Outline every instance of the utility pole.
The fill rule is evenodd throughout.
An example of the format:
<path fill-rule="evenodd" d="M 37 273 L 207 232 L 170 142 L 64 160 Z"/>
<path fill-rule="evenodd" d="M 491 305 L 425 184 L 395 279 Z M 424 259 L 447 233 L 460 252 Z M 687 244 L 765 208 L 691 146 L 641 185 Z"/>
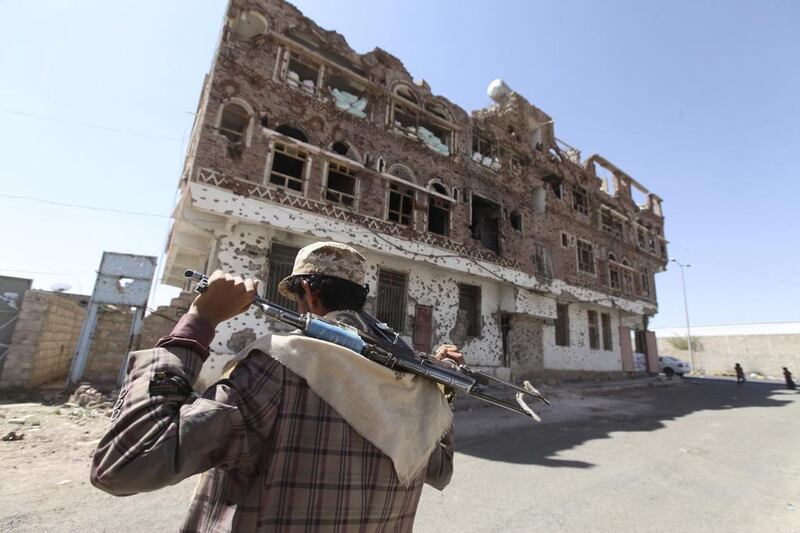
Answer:
<path fill-rule="evenodd" d="M 685 278 L 684 271 L 684 267 L 688 268 L 692 266 L 689 264 L 683 264 L 675 259 L 671 259 L 670 261 L 676 263 L 680 268 L 681 272 L 683 295 L 685 313 L 687 334 L 687 341 L 690 360 L 693 372 L 697 371 L 694 358 L 690 328 L 690 323 L 687 298 Z"/>

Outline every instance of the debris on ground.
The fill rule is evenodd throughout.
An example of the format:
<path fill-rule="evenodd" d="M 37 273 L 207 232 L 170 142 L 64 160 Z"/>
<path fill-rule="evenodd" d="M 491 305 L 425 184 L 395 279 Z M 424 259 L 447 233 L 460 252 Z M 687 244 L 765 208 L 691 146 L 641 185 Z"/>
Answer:
<path fill-rule="evenodd" d="M 20 432 L 18 433 L 15 431 L 11 431 L 4 435 L 1 440 L 4 441 L 15 441 L 22 440 L 24 437 L 24 433 Z"/>
<path fill-rule="evenodd" d="M 87 383 L 82 383 L 76 389 L 64 405 L 64 407 L 80 407 L 88 409 L 108 410 L 113 407 L 113 400 L 116 396 L 116 392 L 105 394 L 99 391 Z"/>

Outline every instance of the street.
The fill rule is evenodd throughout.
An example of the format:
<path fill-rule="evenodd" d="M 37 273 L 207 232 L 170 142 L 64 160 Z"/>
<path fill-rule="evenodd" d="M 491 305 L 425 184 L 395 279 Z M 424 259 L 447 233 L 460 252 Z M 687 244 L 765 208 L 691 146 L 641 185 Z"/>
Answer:
<path fill-rule="evenodd" d="M 456 470 L 451 484 L 443 493 L 426 486 L 416 519 L 416 531 L 503 532 L 618 532 L 622 531 L 749 532 L 800 532 L 800 460 L 797 455 L 800 432 L 800 397 L 775 383 L 750 382 L 741 387 L 727 380 L 689 379 L 675 386 L 640 389 L 601 397 L 557 392 L 552 407 L 540 411 L 545 421 L 538 425 L 520 416 L 491 407 L 456 412 Z M 88 481 L 89 455 L 107 420 L 25 404 L 0 406 L 4 431 L 9 418 L 31 412 L 40 423 L 21 441 L 0 443 L 0 484 L 5 492 L 0 502 L 0 531 L 177 531 L 195 483 L 193 479 L 155 493 L 117 499 L 92 488 Z"/>

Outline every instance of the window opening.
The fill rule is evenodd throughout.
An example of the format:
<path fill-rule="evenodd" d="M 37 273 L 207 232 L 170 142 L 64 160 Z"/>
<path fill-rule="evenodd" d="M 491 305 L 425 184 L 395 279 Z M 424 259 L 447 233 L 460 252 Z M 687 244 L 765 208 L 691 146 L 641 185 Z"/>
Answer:
<path fill-rule="evenodd" d="M 272 242 L 268 257 L 268 268 L 265 292 L 265 298 L 270 301 L 287 308 L 294 310 L 296 309 L 296 304 L 294 300 L 284 297 L 278 290 L 278 286 L 281 280 L 290 275 L 292 271 L 295 258 L 300 249 Z"/>
<path fill-rule="evenodd" d="M 395 165 L 390 168 L 389 174 L 396 177 L 414 184 L 415 178 L 413 174 L 410 170 L 403 166 Z"/>
<path fill-rule="evenodd" d="M 640 273 L 641 279 L 641 284 L 642 294 L 647 296 L 651 296 L 650 283 L 650 272 L 646 269 L 642 269 Z"/>
<path fill-rule="evenodd" d="M 428 223 L 428 231 L 434 233 L 446 236 L 449 236 L 450 214 L 450 202 L 437 197 L 429 196 Z M 433 184 L 435 189 L 437 184 Z"/>
<path fill-rule="evenodd" d="M 354 206 L 355 200 L 356 175 L 354 171 L 347 167 L 333 162 L 329 162 L 328 167 L 326 193 L 326 200 L 352 207 Z"/>
<path fill-rule="evenodd" d="M 333 98 L 335 107 L 340 110 L 350 113 L 360 118 L 366 118 L 367 114 L 368 100 L 366 96 L 366 89 L 361 85 L 353 82 L 344 76 L 334 74 L 326 76 L 327 82 L 328 90 Z"/>
<path fill-rule="evenodd" d="M 391 183 L 390 186 L 388 212 L 387 219 L 391 221 L 407 226 L 412 226 L 413 220 L 414 193 L 412 189 L 396 183 Z"/>
<path fill-rule="evenodd" d="M 561 236 L 561 241 L 562 247 L 569 247 L 569 234 L 562 231 Z"/>
<path fill-rule="evenodd" d="M 599 349 L 599 334 L 598 315 L 596 311 L 592 310 L 587 310 L 588 320 L 588 327 L 589 345 L 590 349 Z"/>
<path fill-rule="evenodd" d="M 478 196 L 472 195 L 472 238 L 480 241 L 482 245 L 500 255 L 500 232 L 501 210 L 499 205 Z"/>
<path fill-rule="evenodd" d="M 549 186 L 555 196 L 559 199 L 563 199 L 563 180 L 559 177 L 554 174 L 549 174 L 541 179 Z"/>
<path fill-rule="evenodd" d="M 534 244 L 533 264 L 535 277 L 551 280 L 553 276 L 552 269 L 552 262 L 550 250 L 544 246 L 539 244 Z"/>
<path fill-rule="evenodd" d="M 512 211 L 509 216 L 510 224 L 513 229 L 517 231 L 522 231 L 522 218 L 521 214 L 517 211 Z"/>
<path fill-rule="evenodd" d="M 592 243 L 578 239 L 577 244 L 578 269 L 583 272 L 591 274 L 595 273 L 594 255 Z"/>
<path fill-rule="evenodd" d="M 312 95 L 316 93 L 316 85 L 318 81 L 320 66 L 310 61 L 293 51 L 289 51 L 289 56 L 288 69 L 286 79 L 287 84 L 304 92 Z"/>
<path fill-rule="evenodd" d="M 607 313 L 601 313 L 602 332 L 603 344 L 603 349 L 607 351 L 613 351 L 613 341 L 611 325 L 611 316 Z"/>
<path fill-rule="evenodd" d="M 275 131 L 289 137 L 293 138 L 302 142 L 308 143 L 308 138 L 306 134 L 301 130 L 292 126 L 284 124 L 277 127 Z"/>
<path fill-rule="evenodd" d="M 376 310 L 376 318 L 381 321 L 386 323 L 393 329 L 398 332 L 402 332 L 405 326 L 407 284 L 407 274 L 380 269 L 378 279 Z"/>
<path fill-rule="evenodd" d="M 578 212 L 587 216 L 588 212 L 588 203 L 587 192 L 585 188 L 581 186 L 575 185 L 573 188 L 573 209 Z"/>
<path fill-rule="evenodd" d="M 624 237 L 624 222 L 619 217 L 615 215 L 608 209 L 601 209 L 601 224 L 602 230 L 610 234 L 621 241 Z"/>
<path fill-rule="evenodd" d="M 561 346 L 569 346 L 570 342 L 568 304 L 557 303 L 557 314 L 555 328 L 556 345 Z"/>
<path fill-rule="evenodd" d="M 240 105 L 234 103 L 230 103 L 224 106 L 221 118 L 219 129 L 220 133 L 226 137 L 230 142 L 241 142 L 245 136 L 250 119 L 250 115 L 246 109 Z"/>
<path fill-rule="evenodd" d="M 459 320 L 463 319 L 467 327 L 466 335 L 470 337 L 479 337 L 481 329 L 480 315 L 481 297 L 481 291 L 479 286 L 462 284 L 458 284 L 459 292 Z"/>
<path fill-rule="evenodd" d="M 472 160 L 494 170 L 498 170 L 502 167 L 498 155 L 497 145 L 486 137 L 482 135 L 475 133 L 472 140 Z"/>
<path fill-rule="evenodd" d="M 302 191 L 304 179 L 306 162 L 308 161 L 308 155 L 303 151 L 279 143 L 275 143 L 271 172 L 270 173 L 270 183 L 291 189 L 297 191 Z"/>

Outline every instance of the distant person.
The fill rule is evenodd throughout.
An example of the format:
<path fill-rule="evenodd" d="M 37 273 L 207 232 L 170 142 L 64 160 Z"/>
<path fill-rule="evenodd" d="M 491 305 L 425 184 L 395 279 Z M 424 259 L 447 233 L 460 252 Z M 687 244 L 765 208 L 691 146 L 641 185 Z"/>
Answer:
<path fill-rule="evenodd" d="M 744 373 L 742 368 L 740 364 L 738 362 L 735 364 L 735 368 L 737 384 L 741 384 L 745 382 L 746 381 Z"/>
<path fill-rule="evenodd" d="M 792 379 L 792 375 L 790 371 L 785 367 L 783 367 L 783 372 L 786 384 L 787 389 L 791 390 L 795 390 L 796 386 L 793 380 Z"/>

